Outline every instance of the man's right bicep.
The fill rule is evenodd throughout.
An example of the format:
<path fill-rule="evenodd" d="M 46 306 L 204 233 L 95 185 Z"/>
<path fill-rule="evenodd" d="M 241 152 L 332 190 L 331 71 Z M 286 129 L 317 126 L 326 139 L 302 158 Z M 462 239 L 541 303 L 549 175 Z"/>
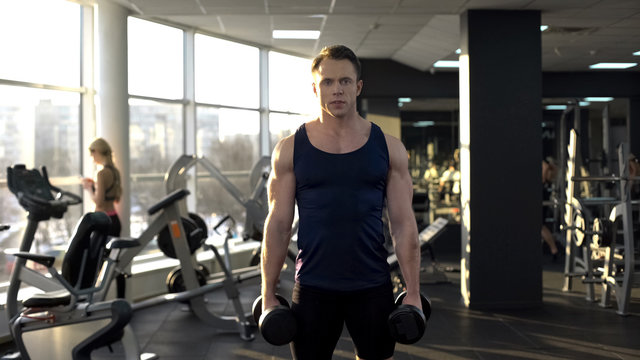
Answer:
<path fill-rule="evenodd" d="M 273 157 L 272 172 L 268 184 L 269 209 L 270 217 L 276 216 L 280 221 L 286 221 L 290 217 L 292 222 L 293 217 L 295 198 L 295 175 L 293 169 L 293 159 L 292 144 L 286 141 L 292 139 L 286 139 L 277 144 Z"/>

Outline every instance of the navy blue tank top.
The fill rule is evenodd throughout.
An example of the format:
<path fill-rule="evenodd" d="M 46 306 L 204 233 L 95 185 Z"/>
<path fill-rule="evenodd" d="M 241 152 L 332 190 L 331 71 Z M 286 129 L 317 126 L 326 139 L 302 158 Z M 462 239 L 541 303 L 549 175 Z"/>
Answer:
<path fill-rule="evenodd" d="M 382 214 L 385 199 L 387 175 L 389 167 L 389 156 L 384 134 L 378 126 L 372 123 L 370 134 L 366 144 L 352 152 L 341 154 L 328 153 L 314 147 L 309 141 L 304 123 L 296 132 L 294 143 L 294 172 L 296 180 L 296 198 L 299 215 L 298 244 L 299 250 L 296 267 L 296 281 L 303 285 L 325 289 L 342 291 L 363 289 L 384 284 L 390 278 L 387 260 L 388 253 L 384 245 Z"/>

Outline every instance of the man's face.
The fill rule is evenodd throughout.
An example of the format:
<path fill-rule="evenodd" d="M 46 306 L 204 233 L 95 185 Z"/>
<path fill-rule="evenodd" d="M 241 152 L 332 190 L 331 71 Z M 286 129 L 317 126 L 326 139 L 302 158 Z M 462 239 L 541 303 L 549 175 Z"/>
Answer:
<path fill-rule="evenodd" d="M 341 60 L 325 59 L 321 63 L 317 71 L 313 73 L 314 81 L 313 88 L 316 96 L 319 100 L 323 113 L 330 115 L 336 118 L 341 118 L 356 111 L 356 98 L 360 94 L 362 87 L 362 81 L 357 79 L 357 74 L 355 68 L 351 62 L 345 59 Z"/>

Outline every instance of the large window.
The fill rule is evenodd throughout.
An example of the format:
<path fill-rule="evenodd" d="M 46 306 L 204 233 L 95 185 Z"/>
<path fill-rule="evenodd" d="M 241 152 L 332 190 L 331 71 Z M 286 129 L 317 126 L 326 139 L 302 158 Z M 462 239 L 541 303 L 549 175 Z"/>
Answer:
<path fill-rule="evenodd" d="M 183 30 L 135 18 L 130 17 L 128 21 L 128 76 L 129 92 L 132 97 L 129 102 L 130 115 L 129 126 L 131 184 L 131 236 L 138 236 L 149 224 L 147 209 L 167 194 L 163 184 L 163 178 L 170 166 L 184 151 L 184 126 L 182 98 L 184 93 L 183 68 Z"/>
<path fill-rule="evenodd" d="M 80 85 L 80 5 L 65 0 L 20 0 L 18 1 L 0 1 L 0 48 L 2 52 L 0 59 L 0 78 L 25 82 L 76 87 Z"/>
<path fill-rule="evenodd" d="M 80 103 L 83 92 L 80 86 L 81 6 L 67 1 L 55 0 L 0 1 L 0 46 L 3 50 L 0 59 L 0 206 L 1 210 L 0 223 L 12 226 L 9 230 L 0 232 L 0 251 L 19 247 L 27 221 L 27 214 L 7 187 L 7 167 L 22 163 L 29 168 L 46 167 L 52 183 L 66 190 L 81 195 L 82 191 L 79 182 L 81 167 Z M 35 237 L 34 251 L 57 256 L 63 252 L 82 210 L 80 206 L 70 207 L 63 219 L 53 219 L 41 222 Z M 7 281 L 12 268 L 13 258 L 9 256 L 0 256 L 0 282 Z"/>
<path fill-rule="evenodd" d="M 203 156 L 216 166 L 241 193 L 248 197 L 251 192 L 249 181 L 250 170 L 259 159 L 259 135 L 260 131 L 258 111 L 218 108 L 199 106 L 197 113 L 197 143 L 198 155 Z M 245 217 L 244 209 L 218 181 L 205 172 L 198 177 L 197 212 L 208 221 L 212 221 L 222 215 L 231 214 L 238 223 L 242 223 Z"/>
<path fill-rule="evenodd" d="M 313 115 L 315 113 L 316 103 L 312 85 L 313 81 L 311 74 L 311 60 L 271 51 L 269 53 L 269 106 L 270 110 L 275 111 L 290 112 Z"/>
<path fill-rule="evenodd" d="M 184 136 L 183 131 L 182 105 L 146 100 L 130 99 L 130 158 L 131 180 L 131 236 L 138 236 L 146 228 L 148 221 L 147 209 L 167 194 L 163 184 L 164 175 L 171 165 L 182 153 Z"/>
<path fill-rule="evenodd" d="M 259 53 L 258 48 L 202 35 L 196 33 L 195 40 L 195 74 L 196 102 L 257 109 L 259 106 L 260 92 Z"/>
<path fill-rule="evenodd" d="M 201 34 L 195 34 L 195 99 L 198 103 L 196 115 L 196 149 L 198 156 L 203 156 L 216 166 L 231 183 L 245 196 L 250 196 L 249 173 L 260 154 L 260 115 L 257 110 L 260 104 L 260 52 L 258 48 L 224 40 Z M 214 222 L 221 216 L 229 214 L 240 224 L 244 222 L 245 214 L 243 206 L 236 200 L 222 184 L 203 169 L 198 169 L 197 193 L 196 197 L 197 213 L 210 223 Z"/>
<path fill-rule="evenodd" d="M 303 123 L 317 117 L 317 101 L 313 93 L 311 70 L 311 60 L 284 54 L 277 52 L 269 51 L 269 107 L 271 111 L 269 118 L 269 127 L 271 150 L 279 140 L 293 133 Z"/>
<path fill-rule="evenodd" d="M 309 115 L 286 114 L 273 112 L 269 115 L 269 127 L 271 150 L 271 152 L 279 140 L 292 134 L 304 123 L 312 119 Z"/>
<path fill-rule="evenodd" d="M 150 97 L 172 99 L 183 99 L 183 30 L 135 18 L 129 16 L 128 21 L 128 82 L 130 94 Z"/>

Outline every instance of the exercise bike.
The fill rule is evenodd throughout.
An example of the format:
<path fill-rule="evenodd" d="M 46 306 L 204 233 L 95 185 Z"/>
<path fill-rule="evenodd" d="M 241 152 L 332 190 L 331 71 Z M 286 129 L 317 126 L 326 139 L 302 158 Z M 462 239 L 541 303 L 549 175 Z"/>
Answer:
<path fill-rule="evenodd" d="M 128 325 L 132 315 L 131 305 L 123 299 L 94 301 L 94 295 L 106 287 L 104 282 L 98 283 L 98 275 L 105 262 L 106 254 L 116 259 L 120 250 L 139 245 L 134 241 L 106 236 L 111 221 L 106 214 L 99 212 L 85 214 L 79 222 L 70 241 L 68 250 L 65 255 L 60 274 L 53 266 L 56 259 L 52 256 L 30 253 L 34 238 L 39 222 L 55 218 L 62 218 L 69 206 L 81 203 L 81 197 L 51 185 L 48 179 L 46 168 L 42 167 L 42 174 L 36 169 L 28 170 L 23 164 L 7 168 L 7 181 L 9 190 L 16 195 L 20 204 L 28 213 L 28 223 L 18 252 L 14 253 L 16 258 L 7 293 L 7 312 L 10 331 L 22 359 L 90 359 L 92 351 L 120 340 L 125 350 L 125 360 L 157 359 L 154 354 L 141 354 L 135 336 Z M 30 285 L 45 292 L 19 302 L 18 293 L 22 284 Z M 47 268 L 49 277 L 27 267 L 28 260 Z M 113 261 L 106 261 L 106 269 L 113 268 Z"/>
<path fill-rule="evenodd" d="M 261 275 L 258 268 L 241 273 L 225 271 L 224 276 L 209 280 L 197 262 L 194 253 L 204 245 L 206 240 L 206 225 L 199 225 L 189 217 L 181 216 L 179 203 L 191 193 L 185 189 L 176 189 L 147 210 L 150 215 L 156 215 L 148 226 L 137 239 L 140 246 L 121 249 L 116 258 L 109 257 L 115 265 L 104 272 L 105 286 L 94 294 L 94 300 L 99 301 L 106 299 L 110 285 L 117 276 L 127 275 L 127 269 L 136 255 L 151 241 L 157 238 L 158 245 L 165 255 L 179 261 L 179 271 L 172 274 L 175 283 L 180 283 L 182 291 L 156 296 L 131 305 L 134 311 L 169 302 L 187 302 L 191 310 L 200 320 L 222 332 L 237 332 L 243 340 L 249 341 L 255 338 L 249 318 L 251 312 L 242 308 L 236 283 Z M 207 307 L 205 295 L 220 288 L 224 288 L 227 298 L 234 304 L 235 316 L 228 316 L 216 314 Z M 215 255 L 220 266 L 224 266 L 225 261 L 216 250 Z"/>

